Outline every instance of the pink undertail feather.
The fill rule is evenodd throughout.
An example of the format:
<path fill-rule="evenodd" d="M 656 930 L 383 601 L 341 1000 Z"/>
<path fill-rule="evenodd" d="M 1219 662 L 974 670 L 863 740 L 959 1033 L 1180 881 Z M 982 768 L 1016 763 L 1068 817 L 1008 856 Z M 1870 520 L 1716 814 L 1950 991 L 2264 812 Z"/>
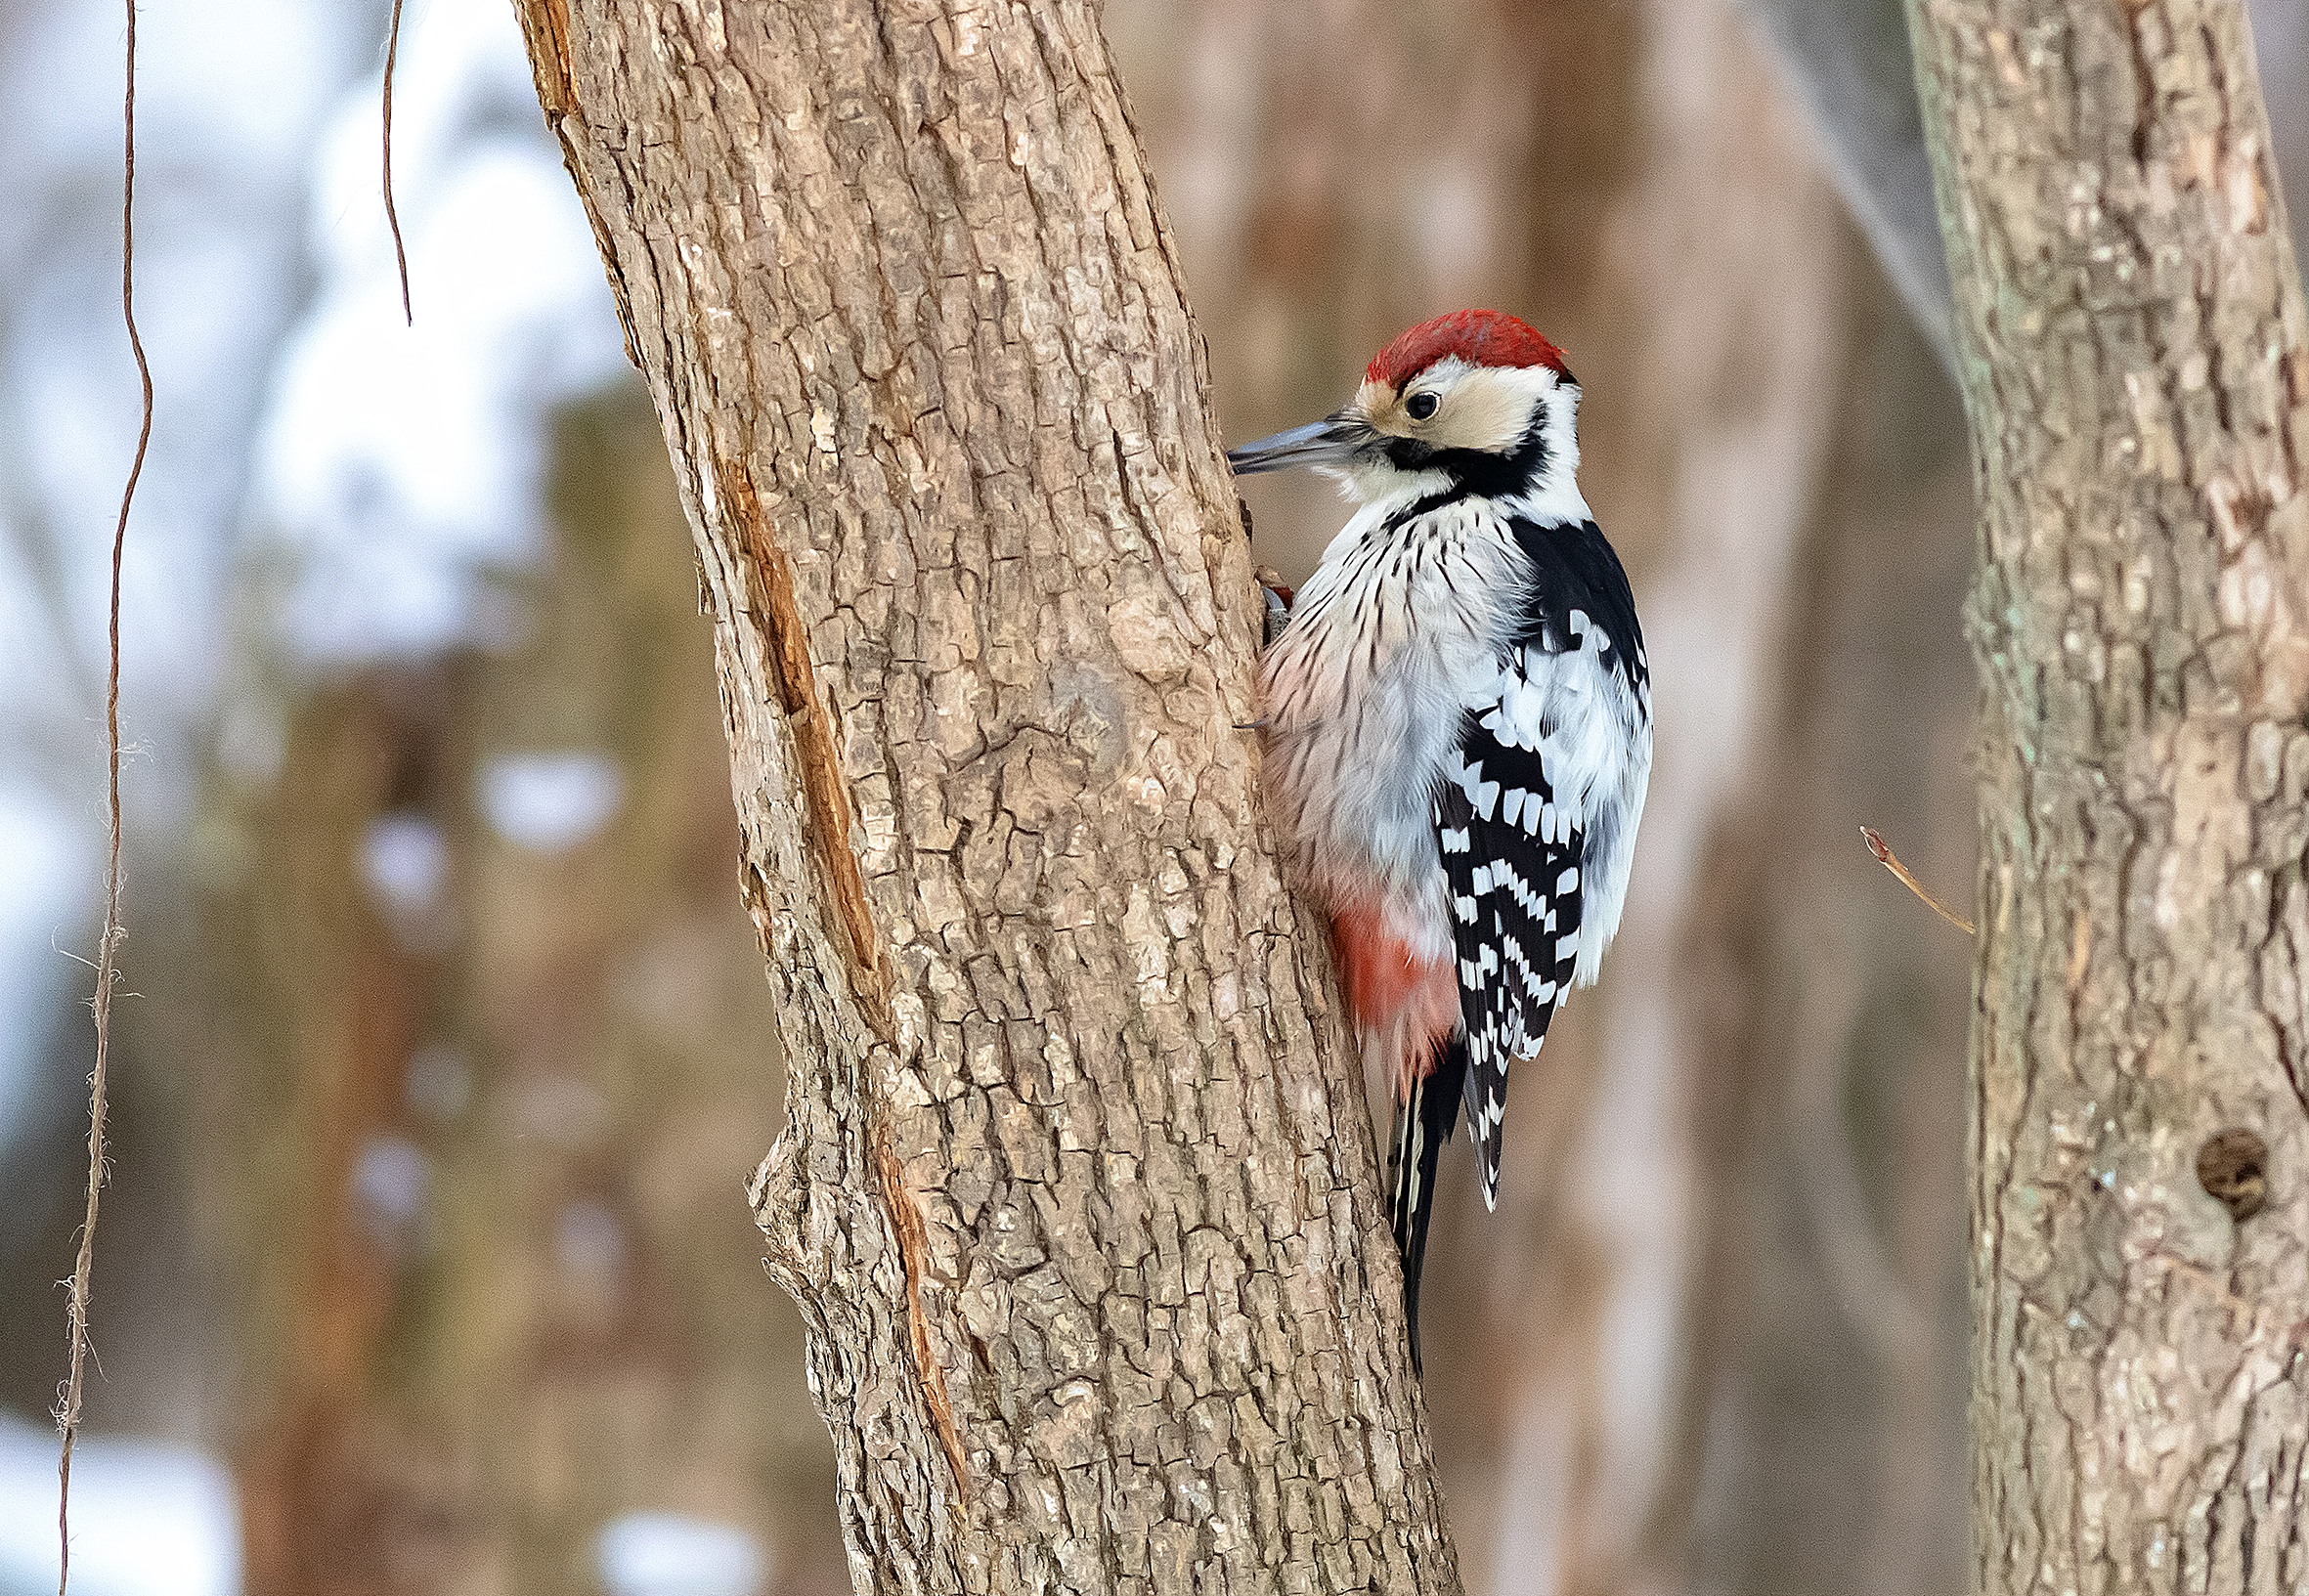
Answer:
<path fill-rule="evenodd" d="M 1459 1002 L 1451 960 L 1421 960 L 1376 906 L 1353 903 L 1332 916 L 1335 948 L 1349 1010 L 1367 1058 L 1378 1064 L 1391 1082 L 1396 1103 L 1409 1104 L 1415 1082 L 1433 1072 L 1441 1049 L 1459 1020 Z"/>
<path fill-rule="evenodd" d="M 1391 1083 L 1395 1103 L 1389 1168 L 1391 1229 L 1402 1257 L 1406 1314 L 1415 1371 L 1421 1366 L 1418 1292 L 1441 1150 L 1448 1139 L 1465 1075 L 1466 1051 L 1452 1041 L 1460 1017 L 1455 969 L 1450 959 L 1422 959 L 1380 908 L 1354 903 L 1333 914 L 1334 941 L 1347 1002 L 1367 1062 L 1382 1068 Z M 1438 1066 L 1448 1061 L 1451 1067 L 1438 1078 Z"/>

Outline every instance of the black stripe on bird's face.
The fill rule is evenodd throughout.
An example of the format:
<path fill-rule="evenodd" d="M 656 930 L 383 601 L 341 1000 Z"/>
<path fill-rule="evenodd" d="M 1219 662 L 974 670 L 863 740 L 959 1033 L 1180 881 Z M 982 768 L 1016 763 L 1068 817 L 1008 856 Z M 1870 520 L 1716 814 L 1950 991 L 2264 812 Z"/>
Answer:
<path fill-rule="evenodd" d="M 1536 408 L 1522 435 L 1511 448 L 1503 452 L 1437 446 L 1416 438 L 1374 432 L 1357 452 L 1374 464 L 1381 460 L 1406 473 L 1439 472 L 1450 478 L 1457 494 L 1492 497 L 1511 497 L 1537 488 L 1544 479 L 1549 457 L 1546 436 L 1547 413 L 1545 404 Z"/>

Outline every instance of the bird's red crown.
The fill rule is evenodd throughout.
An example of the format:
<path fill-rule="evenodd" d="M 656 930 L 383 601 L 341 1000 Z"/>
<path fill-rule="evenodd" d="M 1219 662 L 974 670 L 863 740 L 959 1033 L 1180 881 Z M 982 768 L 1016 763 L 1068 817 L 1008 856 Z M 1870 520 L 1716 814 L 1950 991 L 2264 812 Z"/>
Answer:
<path fill-rule="evenodd" d="M 1567 369 L 1562 352 L 1519 318 L 1493 310 L 1468 309 L 1442 316 L 1410 328 L 1385 347 L 1368 366 L 1367 378 L 1400 389 L 1406 381 L 1444 358 L 1456 356 L 1470 366 L 1500 367 L 1546 367 L 1561 374 Z"/>

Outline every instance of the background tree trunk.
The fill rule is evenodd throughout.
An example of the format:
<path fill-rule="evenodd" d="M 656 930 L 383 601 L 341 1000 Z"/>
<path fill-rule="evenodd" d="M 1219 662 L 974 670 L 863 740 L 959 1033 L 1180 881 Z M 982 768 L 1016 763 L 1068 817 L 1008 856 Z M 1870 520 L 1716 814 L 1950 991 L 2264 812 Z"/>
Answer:
<path fill-rule="evenodd" d="M 969 12 L 850 2 L 666 10 L 624 0 L 521 0 L 542 100 L 586 201 L 675 465 L 716 628 L 752 907 L 792 1068 L 788 1125 L 754 1187 L 775 1272 L 804 1308 L 814 1386 L 837 1443 L 845 1532 L 860 1590 L 1456 1590 L 1408 1358 L 1359 1076 L 1338 1045 L 1320 925 L 1296 914 L 1254 802 L 1253 586 L 1175 262 L 1091 8 L 1059 2 Z"/>
<path fill-rule="evenodd" d="M 2309 1021 L 2301 985 L 2309 929 L 2302 848 L 2309 836 L 2309 504 L 2301 478 L 2309 348 L 2244 7 L 2235 0 L 1909 0 L 1918 72 L 1949 255 L 1982 522 L 1971 622 L 1982 677 L 1980 939 L 1974 1046 L 1973 1397 L 1976 1590 L 2298 1590 L 2309 1572 L 2303 1471 L 2309 1394 L 2301 1314 L 2309 1298 Z"/>
<path fill-rule="evenodd" d="M 655 419 L 634 382 L 562 415 L 548 483 L 557 545 L 546 571 L 509 581 L 504 602 L 522 617 L 520 645 L 374 669 L 302 695 L 287 711 L 277 770 L 217 772 L 202 832 L 203 929 L 175 964 L 211 994 L 205 1025 L 178 1024 L 167 1057 L 196 1057 L 198 1196 L 237 1353 L 229 1383 L 249 1596 L 475 1596 L 604 1589 L 603 1533 L 632 1513 L 672 1514 L 752 1536 L 772 1591 L 833 1589 L 845 1572 L 831 1533 L 831 1454 L 802 1388 L 800 1326 L 761 1282 L 742 1185 L 776 1123 L 781 1071 L 759 963 L 728 886 L 737 852 L 711 656 L 690 570 L 669 556 L 684 534 Z M 594 789 L 574 792 L 570 760 L 584 761 Z"/>

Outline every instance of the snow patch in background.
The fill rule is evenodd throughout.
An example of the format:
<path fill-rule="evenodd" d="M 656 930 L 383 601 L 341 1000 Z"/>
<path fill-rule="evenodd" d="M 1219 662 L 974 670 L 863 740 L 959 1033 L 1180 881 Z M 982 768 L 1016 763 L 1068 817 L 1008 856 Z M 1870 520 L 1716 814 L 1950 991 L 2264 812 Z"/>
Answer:
<path fill-rule="evenodd" d="M 733 1526 L 669 1513 L 636 1513 L 615 1520 L 598 1537 L 596 1555 L 602 1581 L 613 1596 L 759 1596 L 769 1573 L 765 1551 L 758 1537 Z"/>
<path fill-rule="evenodd" d="M 375 1240 L 390 1247 L 404 1246 L 416 1232 L 422 1221 L 430 1185 L 430 1166 L 423 1151 L 406 1138 L 389 1135 L 373 1135 L 366 1139 L 353 1167 L 351 1183 L 356 1208 Z"/>
<path fill-rule="evenodd" d="M 325 278 L 315 308 L 286 349 L 259 450 L 263 503 L 291 554 L 295 573 L 282 622 L 291 659 L 312 667 L 436 653 L 458 645 L 505 646 L 520 628 L 501 579 L 536 560 L 543 544 L 540 494 L 549 412 L 625 372 L 623 345 L 588 225 L 538 112 L 529 66 L 510 7 L 438 5 L 406 25 L 396 86 L 396 194 L 408 252 L 415 323 L 404 324 L 392 246 L 377 196 L 376 86 L 365 83 L 345 97 L 316 175 L 313 246 Z"/>
<path fill-rule="evenodd" d="M 594 836 L 615 814 L 625 796 L 622 773 L 608 756 L 593 751 L 511 755 L 489 759 L 481 770 L 480 802 L 489 824 L 503 840 L 519 847 L 547 854 L 564 851 Z"/>
<path fill-rule="evenodd" d="M 443 954 L 455 940 L 460 919 L 447 892 L 452 862 L 449 841 L 441 828 L 425 815 L 403 809 L 373 819 L 363 837 L 359 863 L 371 899 L 385 920 L 396 941 L 409 952 L 427 956 Z"/>
<path fill-rule="evenodd" d="M 208 1454 L 183 1446 L 83 1434 L 75 1445 L 71 1506 L 71 1590 L 78 1596 L 234 1596 L 240 1586 L 240 1528 L 230 1473 Z M 0 1596 L 48 1596 L 58 1585 L 57 1504 L 58 1438 L 53 1430 L 0 1413 Z"/>
<path fill-rule="evenodd" d="M 365 880 L 390 915 L 397 919 L 420 920 L 439 909 L 449 862 L 448 843 L 438 825 L 418 814 L 397 810 L 372 821 L 364 839 L 361 863 Z"/>

